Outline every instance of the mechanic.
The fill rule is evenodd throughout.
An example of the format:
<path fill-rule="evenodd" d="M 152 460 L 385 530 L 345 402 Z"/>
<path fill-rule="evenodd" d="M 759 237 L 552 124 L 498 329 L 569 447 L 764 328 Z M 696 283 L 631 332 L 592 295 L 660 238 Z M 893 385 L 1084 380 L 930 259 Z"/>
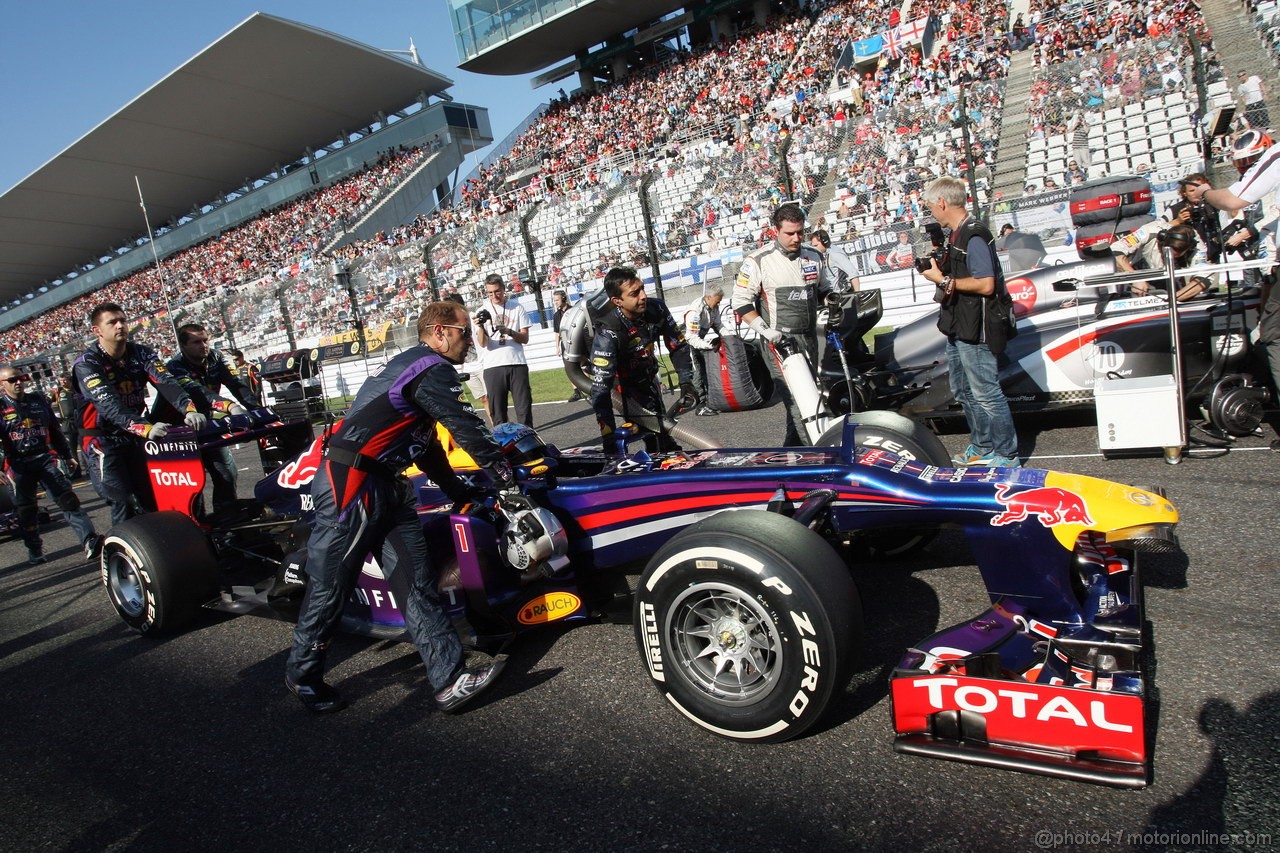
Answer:
<path fill-rule="evenodd" d="M 703 296 L 685 313 L 684 322 L 687 342 L 696 353 L 691 354 L 692 370 L 692 381 L 698 402 L 695 414 L 699 416 L 716 416 L 720 413 L 708 401 L 708 378 L 713 375 L 711 365 L 718 365 L 714 355 L 719 348 L 723 318 L 720 306 L 723 298 L 723 287 L 718 283 L 707 287 Z"/>
<path fill-rule="evenodd" d="M 938 223 L 952 231 L 944 257 L 945 272 L 932 255 L 923 276 L 937 286 L 935 300 L 940 303 L 938 328 L 947 339 L 946 354 L 950 384 L 970 427 L 969 447 L 951 459 L 955 464 L 997 467 L 1021 467 L 1017 452 L 1018 440 L 1009 405 L 999 381 L 997 358 L 1004 350 L 1009 332 L 1000 320 L 1002 309 L 1012 310 L 1004 285 L 1003 274 L 995 254 L 993 234 L 966 210 L 966 186 L 957 178 L 943 177 L 933 180 L 924 191 L 923 202 Z"/>
<path fill-rule="evenodd" d="M 555 337 L 556 356 L 563 359 L 563 341 L 561 335 L 561 328 L 564 316 L 568 311 L 570 306 L 566 292 L 560 288 L 553 292 L 552 298 L 554 310 L 553 317 L 553 333 Z M 581 391 L 575 387 L 567 402 L 577 402 L 586 398 Z"/>
<path fill-rule="evenodd" d="M 71 450 L 71 454 L 68 458 L 69 462 L 73 459 L 80 463 L 78 424 L 78 411 L 84 399 L 76 393 L 74 378 L 68 374 L 59 378 L 55 398 L 60 427 Z"/>
<path fill-rule="evenodd" d="M 532 397 L 527 360 L 524 349 L 529 340 L 530 321 L 525 310 L 516 299 L 506 299 L 503 279 L 499 275 L 491 274 L 485 278 L 485 291 L 491 303 L 475 313 L 475 342 L 483 351 L 482 356 L 484 383 L 488 393 L 490 415 L 495 424 L 509 421 L 508 393 L 514 406 L 518 422 L 533 427 Z"/>
<path fill-rule="evenodd" d="M 412 483 L 399 472 L 415 463 L 453 500 L 465 503 L 485 491 L 463 484 L 453 473 L 437 435 L 436 424 L 443 424 L 455 440 L 488 474 L 495 489 L 508 492 L 514 488 L 513 473 L 488 428 L 464 398 L 456 365 L 462 364 L 472 343 L 472 327 L 465 309 L 450 301 L 430 302 L 418 318 L 419 345 L 402 352 L 363 384 L 346 416 L 330 439 L 311 487 L 316 516 L 308 547 L 306 571 L 309 578 L 286 667 L 285 683 L 310 712 L 339 712 L 347 704 L 339 692 L 323 681 L 325 654 L 368 553 L 377 553 L 381 569 L 403 606 L 406 627 L 424 662 L 438 709 L 452 713 L 492 684 L 502 666 L 502 661 L 466 668 L 461 641 L 437 595 L 438 568 L 428 553 Z"/>
<path fill-rule="evenodd" d="M 592 344 L 591 361 L 593 376 L 589 397 L 599 425 L 605 452 L 612 455 L 626 453 L 626 436 L 619 433 L 612 403 L 612 392 L 616 386 L 621 397 L 623 421 L 630 421 L 629 411 L 637 406 L 661 418 L 663 409 L 658 360 L 654 351 L 657 340 L 663 338 L 679 379 L 682 398 L 696 400 L 697 395 L 692 384 L 692 361 L 690 348 L 664 301 L 648 298 L 634 268 L 616 266 L 605 275 L 604 289 L 615 307 L 597 323 Z M 664 430 L 643 436 L 649 451 L 679 450 L 679 446 Z"/>
<path fill-rule="evenodd" d="M 1196 244 L 1196 234 L 1194 228 L 1187 224 L 1176 224 L 1164 229 L 1152 228 L 1150 233 L 1139 239 L 1136 246 L 1129 237 L 1118 240 L 1111 245 L 1117 271 L 1125 272 L 1164 270 L 1163 250 L 1166 246 L 1172 249 L 1175 269 L 1182 269 L 1189 265 L 1195 254 Z M 1185 301 L 1201 294 L 1210 286 L 1210 280 L 1202 276 L 1194 276 L 1178 289 L 1176 296 L 1177 302 Z M 1139 297 L 1147 296 L 1153 286 L 1159 289 L 1167 289 L 1167 282 L 1159 278 L 1137 282 L 1130 286 L 1131 295 Z"/>
<path fill-rule="evenodd" d="M 210 345 L 209 334 L 202 324 L 188 322 L 177 329 L 180 354 L 167 361 L 166 367 L 188 394 L 200 413 L 215 419 L 246 413 L 249 408 L 256 408 L 257 402 L 250 388 L 222 353 Z M 212 504 L 215 512 L 231 510 L 237 506 L 237 470 L 230 447 L 202 449 L 201 456 L 212 488 Z M 178 413 L 161 398 L 153 411 L 153 420 L 176 422 Z M 229 398 L 218 393 L 223 387 L 232 394 Z"/>
<path fill-rule="evenodd" d="M 263 407 L 263 387 L 260 370 L 255 364 L 247 361 L 242 351 L 238 349 L 229 349 L 225 351 L 231 356 L 234 367 L 251 393 L 254 404 L 251 408 Z"/>
<path fill-rule="evenodd" d="M 811 246 L 802 245 L 805 226 L 805 214 L 797 203 L 785 203 L 774 211 L 771 222 L 776 234 L 772 244 L 752 252 L 745 258 L 737 276 L 731 300 L 731 309 L 759 335 L 764 360 L 774 380 L 774 386 L 785 407 L 786 423 L 784 446 L 807 445 L 809 439 L 802 429 L 804 419 L 784 378 L 781 355 L 774 346 L 789 336 L 807 357 L 811 371 L 817 363 L 817 300 L 819 293 L 830 297 L 837 292 L 821 254 Z"/>
<path fill-rule="evenodd" d="M 1219 210 L 1235 215 L 1260 203 L 1263 209 L 1256 224 L 1256 231 L 1262 235 L 1273 260 L 1277 259 L 1277 223 L 1280 218 L 1280 149 L 1265 130 L 1246 130 L 1232 142 L 1233 154 L 1237 167 L 1242 173 L 1238 181 L 1225 188 L 1213 188 L 1207 182 L 1190 189 L 1190 198 L 1201 200 Z M 1273 265 L 1262 278 L 1262 306 L 1257 328 L 1259 348 L 1267 361 L 1274 390 L 1280 394 L 1280 288 L 1275 286 L 1277 270 Z M 1271 450 L 1280 451 L 1280 439 L 1271 441 Z"/>
<path fill-rule="evenodd" d="M 809 243 L 823 256 L 825 268 L 833 283 L 834 290 L 839 293 L 843 293 L 860 290 L 860 277 L 854 261 L 846 252 L 838 249 L 832 251 L 830 233 L 824 229 L 817 229 L 811 235 Z"/>
<path fill-rule="evenodd" d="M 0 442 L 7 474 L 0 474 L 0 480 L 11 480 L 15 497 L 15 509 L 22 538 L 28 549 L 28 564 L 35 565 L 45 562 L 42 541 L 38 531 L 37 489 L 41 484 L 63 512 L 65 519 L 75 532 L 84 550 L 86 560 L 96 560 L 101 550 L 101 539 L 90 519 L 81 507 L 80 501 L 60 463 L 64 460 L 69 472 L 76 472 L 79 466 L 67 440 L 56 422 L 51 404 L 39 391 L 26 392 L 25 387 L 26 378 L 12 366 L 0 367 Z"/>
<path fill-rule="evenodd" d="M 171 429 L 168 423 L 152 423 L 143 417 L 148 382 L 184 416 L 184 425 L 198 432 L 207 424 L 207 417 L 197 411 L 195 405 L 150 347 L 130 341 L 125 313 L 119 304 L 107 302 L 94 307 L 89 318 L 96 341 L 74 361 L 73 370 L 79 392 L 87 399 L 80 420 L 81 445 L 95 490 L 110 505 L 112 526 L 142 512 L 154 510 L 154 500 L 139 439 L 159 439 Z"/>

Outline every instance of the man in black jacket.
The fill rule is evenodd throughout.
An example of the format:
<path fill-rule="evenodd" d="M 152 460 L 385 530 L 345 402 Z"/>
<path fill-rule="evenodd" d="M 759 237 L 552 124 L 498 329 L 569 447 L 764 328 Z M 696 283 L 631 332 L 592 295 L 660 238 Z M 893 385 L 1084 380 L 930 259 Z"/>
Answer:
<path fill-rule="evenodd" d="M 28 548 L 28 562 L 33 565 L 45 562 L 41 538 L 38 533 L 36 492 L 41 483 L 60 508 L 82 544 L 87 561 L 97 559 L 101 541 L 92 522 L 83 510 L 70 482 L 58 461 L 65 460 L 70 472 L 79 467 L 71 448 L 55 420 L 51 404 L 41 393 L 25 391 L 25 378 L 12 366 L 0 367 L 0 444 L 15 493 L 15 507 L 22 537 Z"/>
<path fill-rule="evenodd" d="M 429 303 L 418 319 L 419 345 L 401 353 L 363 384 L 348 413 L 329 440 L 324 458 L 310 487 L 316 514 L 305 567 L 309 578 L 286 667 L 286 684 L 310 712 L 331 713 L 347 705 L 340 693 L 323 681 L 325 654 L 368 552 L 376 553 L 384 576 L 404 608 L 405 625 L 425 664 L 437 707 L 449 713 L 492 684 L 502 666 L 500 662 L 466 669 L 461 641 L 440 601 L 437 590 L 437 570 L 428 553 L 412 484 L 399 473 L 413 462 L 452 498 L 459 501 L 469 498 L 469 490 L 452 472 L 435 430 L 442 423 L 456 441 L 488 474 L 499 492 L 513 488 L 513 474 L 488 428 L 464 398 L 457 369 L 472 344 L 472 328 L 464 308 L 449 301 Z"/>
<path fill-rule="evenodd" d="M 143 511 L 154 510 L 153 491 L 147 479 L 140 440 L 163 438 L 170 426 L 164 422 L 154 423 L 143 417 L 147 384 L 152 384 L 182 416 L 184 425 L 199 432 L 208 423 L 150 347 L 129 341 L 129 330 L 123 309 L 116 303 L 101 303 L 91 311 L 90 322 L 97 341 L 76 359 L 72 369 L 80 392 L 88 401 L 81 411 L 80 435 L 92 483 L 99 494 L 110 506 L 113 526 Z"/>
<path fill-rule="evenodd" d="M 993 246 L 994 240 L 989 230 L 966 210 L 967 191 L 962 181 L 945 176 L 930 183 L 924 192 L 924 202 L 937 221 L 952 232 L 944 261 L 947 269 L 940 269 L 933 257 L 923 276 L 938 286 L 935 298 L 940 304 L 938 328 L 947 338 L 946 352 L 951 389 L 963 410 L 971 431 L 969 447 L 951 459 L 958 465 L 979 465 L 995 467 L 1018 467 L 1017 437 L 1009 405 L 999 381 L 997 356 L 1003 352 L 1009 332 L 1003 320 L 1009 306 L 1000 267 Z"/>
<path fill-rule="evenodd" d="M 692 383 L 692 361 L 690 348 L 665 303 L 659 299 L 649 299 L 635 270 L 629 267 L 615 267 L 604 278 L 604 288 L 614 307 L 596 326 L 592 347 L 591 363 L 593 374 L 590 402 L 598 420 L 605 453 L 625 453 L 625 437 L 619 436 L 612 404 L 612 391 L 616 386 L 622 398 L 624 420 L 631 414 L 651 414 L 660 418 L 663 412 L 659 365 L 654 349 L 657 341 L 663 338 L 678 376 L 682 395 L 696 401 L 697 396 Z M 674 450 L 680 448 L 668 434 L 660 432 L 647 434 L 645 440 L 649 450 Z"/>

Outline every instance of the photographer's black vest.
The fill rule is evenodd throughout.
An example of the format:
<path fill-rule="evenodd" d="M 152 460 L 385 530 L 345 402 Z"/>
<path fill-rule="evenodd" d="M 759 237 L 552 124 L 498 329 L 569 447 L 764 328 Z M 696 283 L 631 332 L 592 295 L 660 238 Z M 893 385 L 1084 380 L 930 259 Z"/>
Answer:
<path fill-rule="evenodd" d="M 948 248 L 948 274 L 955 279 L 973 277 L 968 264 L 967 247 L 973 237 L 981 237 L 990 248 L 995 280 L 995 286 L 991 297 L 956 290 L 950 303 L 941 305 L 937 328 L 945 335 L 967 343 L 987 343 L 994 354 L 1002 352 L 1006 341 L 1003 332 L 992 329 L 996 316 L 993 310 L 996 299 L 1004 290 L 1003 273 L 995 253 L 993 235 L 979 220 L 969 215 L 957 230 L 953 231 L 951 244 Z"/>

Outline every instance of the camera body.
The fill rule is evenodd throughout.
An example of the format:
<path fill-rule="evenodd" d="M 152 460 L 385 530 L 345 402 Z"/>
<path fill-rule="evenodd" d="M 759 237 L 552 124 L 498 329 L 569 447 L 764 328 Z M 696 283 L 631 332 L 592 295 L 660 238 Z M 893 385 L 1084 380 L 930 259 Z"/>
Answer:
<path fill-rule="evenodd" d="M 1203 203 L 1194 203 L 1184 199 L 1172 204 L 1169 209 L 1175 222 L 1183 211 L 1189 211 L 1189 223 L 1205 243 L 1208 251 L 1213 252 L 1221 247 L 1221 241 L 1219 237 L 1219 227 L 1216 215 L 1216 210 Z"/>
<path fill-rule="evenodd" d="M 930 262 L 931 258 L 943 272 L 947 272 L 947 258 L 948 244 L 941 224 L 935 221 L 925 223 L 925 229 L 930 239 L 931 249 L 929 253 L 921 257 L 917 257 L 914 262 L 918 272 L 925 273 L 931 266 Z"/>

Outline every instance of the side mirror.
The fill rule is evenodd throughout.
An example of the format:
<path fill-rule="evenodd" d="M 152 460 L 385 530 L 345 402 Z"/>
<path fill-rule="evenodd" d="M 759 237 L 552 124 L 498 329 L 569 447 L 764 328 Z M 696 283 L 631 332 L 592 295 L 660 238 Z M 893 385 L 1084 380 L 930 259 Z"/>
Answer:
<path fill-rule="evenodd" d="M 1081 283 L 1079 279 L 1073 278 L 1067 278 L 1065 279 L 1055 280 L 1052 285 L 1052 289 L 1056 292 L 1073 292 L 1077 290 Z"/>

